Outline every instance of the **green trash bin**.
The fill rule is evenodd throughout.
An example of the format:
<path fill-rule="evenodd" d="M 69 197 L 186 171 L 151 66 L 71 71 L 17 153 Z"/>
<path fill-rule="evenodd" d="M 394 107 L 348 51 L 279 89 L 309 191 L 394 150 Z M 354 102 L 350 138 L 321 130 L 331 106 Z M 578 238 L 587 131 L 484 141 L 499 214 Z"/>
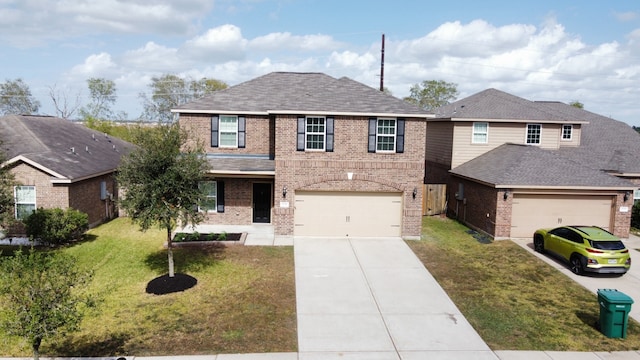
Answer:
<path fill-rule="evenodd" d="M 598 289 L 597 293 L 598 297 L 598 302 L 600 306 L 600 315 L 599 319 L 600 329 L 603 334 L 610 338 L 626 338 L 629 312 L 633 303 L 633 299 L 627 295 L 615 289 Z"/>

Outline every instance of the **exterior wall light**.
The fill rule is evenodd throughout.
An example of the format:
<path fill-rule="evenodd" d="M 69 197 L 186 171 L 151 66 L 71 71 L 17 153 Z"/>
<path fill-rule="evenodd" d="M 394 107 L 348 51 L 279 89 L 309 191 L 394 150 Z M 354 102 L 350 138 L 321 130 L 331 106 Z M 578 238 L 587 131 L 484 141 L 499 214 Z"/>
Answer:
<path fill-rule="evenodd" d="M 286 198 L 287 192 L 287 186 L 285 186 L 287 185 L 283 186 L 282 193 L 283 198 Z"/>
<path fill-rule="evenodd" d="M 508 199 L 509 195 L 509 191 L 507 190 L 505 190 L 503 194 L 503 200 L 507 201 L 506 200 Z"/>
<path fill-rule="evenodd" d="M 413 199 L 415 199 L 417 195 L 417 189 L 418 188 L 414 187 L 412 194 Z"/>

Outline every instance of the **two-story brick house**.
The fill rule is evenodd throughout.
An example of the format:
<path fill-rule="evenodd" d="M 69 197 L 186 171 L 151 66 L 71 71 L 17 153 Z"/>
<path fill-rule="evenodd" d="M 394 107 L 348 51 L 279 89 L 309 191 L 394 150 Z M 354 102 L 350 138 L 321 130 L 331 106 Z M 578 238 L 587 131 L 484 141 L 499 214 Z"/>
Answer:
<path fill-rule="evenodd" d="M 203 183 L 209 193 L 208 202 L 201 208 L 208 213 L 206 223 L 237 225 L 264 223 L 273 224 L 276 235 L 317 236 L 388 236 L 419 237 L 421 229 L 421 207 L 427 114 L 413 105 L 347 78 L 337 79 L 321 73 L 298 73 L 276 72 L 224 89 L 172 110 L 178 114 L 181 127 L 189 132 L 191 141 L 196 141 L 205 147 L 212 169 L 209 182 Z"/>
<path fill-rule="evenodd" d="M 6 162 L 1 165 L 9 168 L 17 183 L 14 189 L 15 199 L 15 217 L 19 220 L 23 219 L 37 208 L 73 208 L 88 214 L 90 226 L 94 226 L 118 215 L 115 203 L 118 195 L 115 173 L 120 161 L 121 156 L 132 149 L 133 145 L 120 139 L 111 137 L 77 123 L 51 116 L 8 115 L 0 118 L 0 137 Z"/>
<path fill-rule="evenodd" d="M 640 183 L 640 136 L 626 124 L 560 102 L 534 102 L 493 89 L 489 89 L 437 109 L 434 117 L 428 120 L 426 150 L 426 182 L 447 184 L 449 215 L 497 239 L 506 238 L 531 237 L 536 228 L 571 224 L 596 225 L 608 229 L 620 237 L 628 237 L 632 202 Z"/>

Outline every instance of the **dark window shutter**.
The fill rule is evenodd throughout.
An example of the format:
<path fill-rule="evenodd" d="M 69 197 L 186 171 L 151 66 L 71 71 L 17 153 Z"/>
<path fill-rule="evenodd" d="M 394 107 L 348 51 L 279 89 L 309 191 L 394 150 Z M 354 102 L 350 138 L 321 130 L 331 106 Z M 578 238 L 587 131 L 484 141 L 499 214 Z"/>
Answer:
<path fill-rule="evenodd" d="M 327 152 L 333 152 L 334 148 L 334 117 L 327 117 L 326 120 L 326 142 L 325 147 Z"/>
<path fill-rule="evenodd" d="M 246 146 L 246 118 L 243 116 L 239 116 L 238 119 L 238 148 L 245 148 Z"/>
<path fill-rule="evenodd" d="M 305 149 L 305 132 L 306 118 L 304 117 L 298 117 L 297 121 L 297 151 L 304 151 Z"/>
<path fill-rule="evenodd" d="M 224 213 L 225 208 L 224 195 L 224 182 L 222 181 L 217 181 L 217 192 L 216 197 L 217 203 L 217 207 L 216 211 L 220 213 Z"/>
<path fill-rule="evenodd" d="M 218 147 L 219 135 L 218 136 L 219 128 L 219 117 L 217 116 L 212 116 L 211 121 L 211 147 Z"/>
<path fill-rule="evenodd" d="M 373 153 L 377 152 L 376 151 L 376 141 L 377 119 L 375 118 L 369 118 L 368 142 L 368 152 Z"/>
<path fill-rule="evenodd" d="M 396 124 L 397 124 L 396 135 L 396 153 L 403 153 L 404 151 L 405 128 L 405 119 L 398 118 Z"/>

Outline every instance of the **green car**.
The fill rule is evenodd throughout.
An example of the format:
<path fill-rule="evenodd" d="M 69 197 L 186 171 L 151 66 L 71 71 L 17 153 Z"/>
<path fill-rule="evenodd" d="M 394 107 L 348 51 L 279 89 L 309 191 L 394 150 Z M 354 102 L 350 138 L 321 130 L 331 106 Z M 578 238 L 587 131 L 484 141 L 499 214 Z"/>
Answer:
<path fill-rule="evenodd" d="M 629 270 L 631 263 L 629 251 L 618 237 L 599 227 L 593 226 L 562 226 L 552 229 L 539 229 L 534 234 L 534 249 L 538 252 L 543 253 L 547 252 L 563 259 L 569 263 L 571 271 L 578 275 L 587 272 L 610 274 L 624 274 Z"/>

